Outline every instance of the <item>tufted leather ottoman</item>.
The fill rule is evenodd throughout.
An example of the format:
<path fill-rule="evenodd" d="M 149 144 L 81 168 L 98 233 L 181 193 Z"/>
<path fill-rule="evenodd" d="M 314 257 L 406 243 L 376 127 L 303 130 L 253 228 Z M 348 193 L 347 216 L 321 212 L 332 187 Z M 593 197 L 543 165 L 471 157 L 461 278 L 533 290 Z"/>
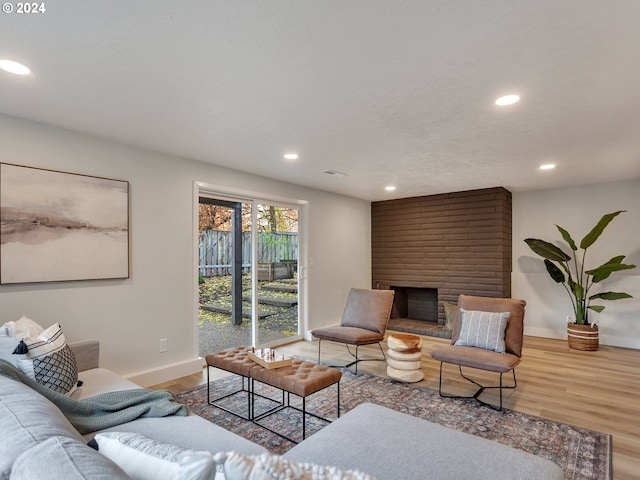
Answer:
<path fill-rule="evenodd" d="M 207 368 L 207 392 L 209 404 L 247 420 L 257 422 L 285 408 L 291 408 L 302 412 L 302 439 L 306 438 L 306 416 L 310 415 L 326 422 L 330 421 L 306 410 L 306 397 L 335 384 L 337 389 L 337 417 L 340 417 L 340 397 L 339 382 L 342 376 L 342 372 L 334 368 L 320 365 L 312 362 L 293 358 L 291 365 L 279 368 L 269 369 L 263 367 L 251 359 L 248 354 L 252 351 L 251 347 L 242 346 L 227 349 L 206 356 L 207 366 L 221 369 L 242 376 L 242 388 L 233 392 L 211 399 L 211 384 L 209 376 L 209 368 Z M 247 395 L 247 415 L 226 408 L 219 402 L 226 398 L 241 393 Z M 283 391 L 283 397 L 281 402 L 261 395 L 255 392 L 254 384 L 255 380 Z M 259 396 L 279 404 L 273 408 L 256 416 L 254 411 L 255 401 L 255 396 Z M 302 398 L 302 409 L 291 406 L 289 394 L 293 394 Z M 266 427 L 261 426 L 295 443 L 296 441 Z M 247 383 L 245 388 L 245 379 Z"/>
<path fill-rule="evenodd" d="M 215 354 L 210 354 L 205 357 L 208 366 L 212 366 L 220 369 L 234 373 L 243 377 L 249 377 L 250 371 L 255 368 L 262 368 L 248 357 L 248 353 L 252 351 L 252 347 L 241 346 L 223 350 Z"/>
<path fill-rule="evenodd" d="M 223 350 L 217 353 L 208 355 L 205 357 L 207 364 L 207 393 L 209 405 L 215 406 L 221 409 L 247 420 L 252 420 L 252 404 L 253 400 L 249 381 L 251 370 L 263 368 L 249 358 L 248 353 L 252 350 L 251 347 L 241 346 Z M 209 376 L 209 367 L 215 367 L 238 375 L 242 377 L 242 386 L 239 390 L 211 399 L 211 384 Z M 246 414 L 242 414 L 224 407 L 221 403 L 224 399 L 236 394 L 245 394 L 247 397 L 247 410 Z"/>
<path fill-rule="evenodd" d="M 342 375 L 341 371 L 330 367 L 319 365 L 309 361 L 294 359 L 291 365 L 274 369 L 265 369 L 252 371 L 251 378 L 304 398 L 305 397 L 336 383 L 340 381 Z"/>
<path fill-rule="evenodd" d="M 294 359 L 291 365 L 274 369 L 268 369 L 264 368 L 251 370 L 250 374 L 252 381 L 257 381 L 277 388 L 287 393 L 286 403 L 254 418 L 255 423 L 284 408 L 291 408 L 302 412 L 302 439 L 306 438 L 306 416 L 309 415 L 327 422 L 331 421 L 307 411 L 306 406 L 306 397 L 323 389 L 335 384 L 337 389 L 337 417 L 340 417 L 340 395 L 339 382 L 343 373 L 335 368 L 319 365 L 311 362 L 298 359 Z M 289 394 L 293 394 L 302 398 L 302 409 L 291 406 Z M 298 441 L 292 439 L 261 425 L 275 433 L 295 443 Z"/>

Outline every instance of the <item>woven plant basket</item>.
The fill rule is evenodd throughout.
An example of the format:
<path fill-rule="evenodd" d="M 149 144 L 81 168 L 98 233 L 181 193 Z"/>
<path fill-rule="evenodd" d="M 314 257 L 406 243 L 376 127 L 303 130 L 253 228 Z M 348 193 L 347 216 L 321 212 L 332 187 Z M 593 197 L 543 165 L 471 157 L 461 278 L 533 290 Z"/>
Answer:
<path fill-rule="evenodd" d="M 597 325 L 580 325 L 573 323 L 568 323 L 567 327 L 569 348 L 585 351 L 596 351 L 599 347 L 599 331 Z"/>

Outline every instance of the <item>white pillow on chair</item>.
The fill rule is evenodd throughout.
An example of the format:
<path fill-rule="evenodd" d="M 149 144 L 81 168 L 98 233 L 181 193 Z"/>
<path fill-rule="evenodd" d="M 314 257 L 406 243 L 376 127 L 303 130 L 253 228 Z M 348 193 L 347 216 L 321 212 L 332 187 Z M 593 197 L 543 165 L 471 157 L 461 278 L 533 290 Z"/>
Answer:
<path fill-rule="evenodd" d="M 495 351 L 499 353 L 505 353 L 505 331 L 508 320 L 510 316 L 510 312 L 486 312 L 471 310 L 466 310 L 461 308 L 461 322 L 460 333 L 454 345 L 459 346 L 470 346 Z"/>

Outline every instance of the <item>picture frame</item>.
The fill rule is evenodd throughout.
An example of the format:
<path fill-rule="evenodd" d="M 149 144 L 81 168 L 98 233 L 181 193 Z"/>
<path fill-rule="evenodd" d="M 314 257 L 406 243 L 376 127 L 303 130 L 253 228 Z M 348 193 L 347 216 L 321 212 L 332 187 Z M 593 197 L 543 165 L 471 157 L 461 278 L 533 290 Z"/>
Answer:
<path fill-rule="evenodd" d="M 121 279 L 129 278 L 129 183 L 125 181 L 0 162 L 0 285 L 43 282 L 56 282 L 86 280 Z"/>

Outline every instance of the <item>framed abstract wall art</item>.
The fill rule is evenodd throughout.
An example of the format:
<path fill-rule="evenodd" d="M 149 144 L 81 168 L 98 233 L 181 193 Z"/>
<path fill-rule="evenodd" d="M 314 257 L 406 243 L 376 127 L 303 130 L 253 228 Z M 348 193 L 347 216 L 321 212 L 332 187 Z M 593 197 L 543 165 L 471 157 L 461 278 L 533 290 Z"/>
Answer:
<path fill-rule="evenodd" d="M 0 163 L 0 284 L 129 278 L 129 221 L 128 208 L 129 182 L 4 163 Z"/>

